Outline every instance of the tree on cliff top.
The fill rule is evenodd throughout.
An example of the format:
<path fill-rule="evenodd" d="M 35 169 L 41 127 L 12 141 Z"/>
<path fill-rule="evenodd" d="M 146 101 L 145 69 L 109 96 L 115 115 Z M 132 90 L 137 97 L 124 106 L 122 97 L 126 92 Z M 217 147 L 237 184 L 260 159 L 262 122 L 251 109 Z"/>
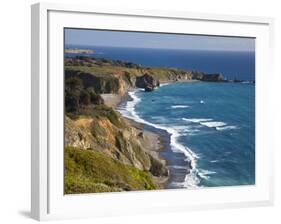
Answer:
<path fill-rule="evenodd" d="M 81 79 L 77 77 L 70 77 L 65 80 L 65 103 L 66 111 L 69 112 L 78 112 L 81 107 L 91 105 L 99 105 L 104 103 L 104 102 L 101 96 L 95 92 L 94 88 L 90 87 L 90 88 L 85 89 L 83 83 Z"/>

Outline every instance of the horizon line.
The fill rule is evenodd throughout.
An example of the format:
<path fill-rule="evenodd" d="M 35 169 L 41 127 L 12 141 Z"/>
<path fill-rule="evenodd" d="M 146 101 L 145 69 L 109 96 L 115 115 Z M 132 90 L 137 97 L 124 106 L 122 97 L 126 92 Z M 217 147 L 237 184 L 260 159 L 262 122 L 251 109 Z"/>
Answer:
<path fill-rule="evenodd" d="M 179 50 L 200 51 L 207 51 L 224 52 L 244 52 L 255 53 L 255 49 L 253 50 L 227 50 L 219 49 L 221 50 L 209 49 L 197 49 L 183 48 L 185 49 L 179 48 L 168 48 L 150 47 L 141 47 L 125 46 L 121 46 L 103 45 L 88 45 L 80 44 L 68 43 L 63 44 L 66 46 L 69 45 L 73 45 L 85 47 L 102 47 L 119 48 L 123 48 L 140 49 L 148 49 L 165 50 Z"/>

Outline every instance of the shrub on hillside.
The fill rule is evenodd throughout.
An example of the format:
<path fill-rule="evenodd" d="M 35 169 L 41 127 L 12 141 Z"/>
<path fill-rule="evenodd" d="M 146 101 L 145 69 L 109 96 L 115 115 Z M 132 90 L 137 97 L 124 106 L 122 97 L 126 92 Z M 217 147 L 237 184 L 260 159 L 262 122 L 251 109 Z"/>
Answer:
<path fill-rule="evenodd" d="M 91 88 L 87 88 L 87 90 L 90 96 L 90 100 L 92 104 L 99 105 L 104 104 L 104 100 L 103 99 L 100 95 L 96 93 L 93 87 L 89 87 Z"/>
<path fill-rule="evenodd" d="M 87 193 L 119 191 L 138 190 L 151 190 L 157 188 L 151 176 L 148 172 L 140 170 L 134 167 L 120 163 L 119 161 L 113 159 L 102 153 L 95 150 L 86 150 L 70 147 L 66 147 L 64 152 L 65 154 L 64 158 L 65 164 L 64 170 L 65 172 L 64 180 L 65 180 L 64 190 L 66 194 L 79 193 Z"/>
<path fill-rule="evenodd" d="M 76 112 L 83 107 L 91 105 L 99 105 L 104 104 L 104 101 L 100 95 L 96 93 L 93 87 L 87 88 L 88 89 L 85 88 L 81 79 L 77 77 L 70 77 L 65 80 L 65 102 L 66 112 Z"/>

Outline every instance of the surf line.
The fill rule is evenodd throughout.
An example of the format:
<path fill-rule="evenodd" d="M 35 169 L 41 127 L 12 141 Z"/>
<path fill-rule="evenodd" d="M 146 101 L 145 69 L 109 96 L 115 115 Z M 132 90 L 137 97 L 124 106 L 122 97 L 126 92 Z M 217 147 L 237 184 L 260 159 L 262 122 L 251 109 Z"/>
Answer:
<path fill-rule="evenodd" d="M 194 153 L 191 149 L 185 146 L 178 142 L 178 138 L 180 137 L 180 133 L 172 127 L 168 127 L 163 125 L 155 124 L 145 120 L 138 115 L 135 109 L 136 105 L 141 102 L 141 99 L 137 96 L 137 92 L 142 91 L 139 89 L 131 91 L 129 90 L 128 95 L 130 98 L 126 103 L 124 107 L 117 109 L 123 116 L 133 120 L 139 123 L 142 123 L 146 125 L 154 127 L 154 128 L 166 131 L 170 136 L 170 146 L 172 151 L 177 152 L 183 153 L 186 158 L 185 160 L 189 162 L 191 167 L 185 177 L 184 182 L 179 182 L 173 183 L 181 188 L 198 188 L 198 184 L 200 183 L 200 174 L 196 167 L 197 167 L 197 160 L 200 157 Z"/>

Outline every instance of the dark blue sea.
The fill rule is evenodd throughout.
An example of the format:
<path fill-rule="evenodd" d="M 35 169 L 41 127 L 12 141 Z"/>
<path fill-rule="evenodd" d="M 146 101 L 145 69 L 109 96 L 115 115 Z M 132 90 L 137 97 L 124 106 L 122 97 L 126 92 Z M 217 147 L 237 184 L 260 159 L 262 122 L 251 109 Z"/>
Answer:
<path fill-rule="evenodd" d="M 182 188 L 251 185 L 255 184 L 255 85 L 247 83 L 224 83 L 198 82 L 186 83 L 175 83 L 163 84 L 153 92 L 145 92 L 140 89 L 129 92 L 129 100 L 120 105 L 119 111 L 125 116 L 146 124 L 147 128 L 165 137 L 169 150 L 162 152 L 162 156 L 168 158 L 168 163 L 171 174 L 171 180 L 167 188 Z M 92 56 L 124 60 L 148 66 L 175 67 L 202 71 L 223 73 L 228 79 L 233 77 L 243 80 L 254 80 L 255 74 L 254 53 L 190 51 L 142 49 L 98 48 L 92 47 L 98 53 Z"/>
<path fill-rule="evenodd" d="M 207 73 L 221 73 L 228 79 L 236 79 L 248 81 L 251 80 L 255 80 L 255 52 L 242 52 L 210 51 L 171 50 L 163 49 L 155 49 L 133 48 L 106 47 L 94 46 L 73 46 L 69 45 L 65 47 L 74 48 L 91 49 L 96 52 L 87 56 L 128 61 L 145 66 L 164 67 L 168 67 L 179 68 L 189 70 L 201 71 Z M 79 54 L 67 54 L 65 55 L 70 57 L 79 56 Z M 85 54 L 81 54 L 80 56 L 85 56 Z"/>

